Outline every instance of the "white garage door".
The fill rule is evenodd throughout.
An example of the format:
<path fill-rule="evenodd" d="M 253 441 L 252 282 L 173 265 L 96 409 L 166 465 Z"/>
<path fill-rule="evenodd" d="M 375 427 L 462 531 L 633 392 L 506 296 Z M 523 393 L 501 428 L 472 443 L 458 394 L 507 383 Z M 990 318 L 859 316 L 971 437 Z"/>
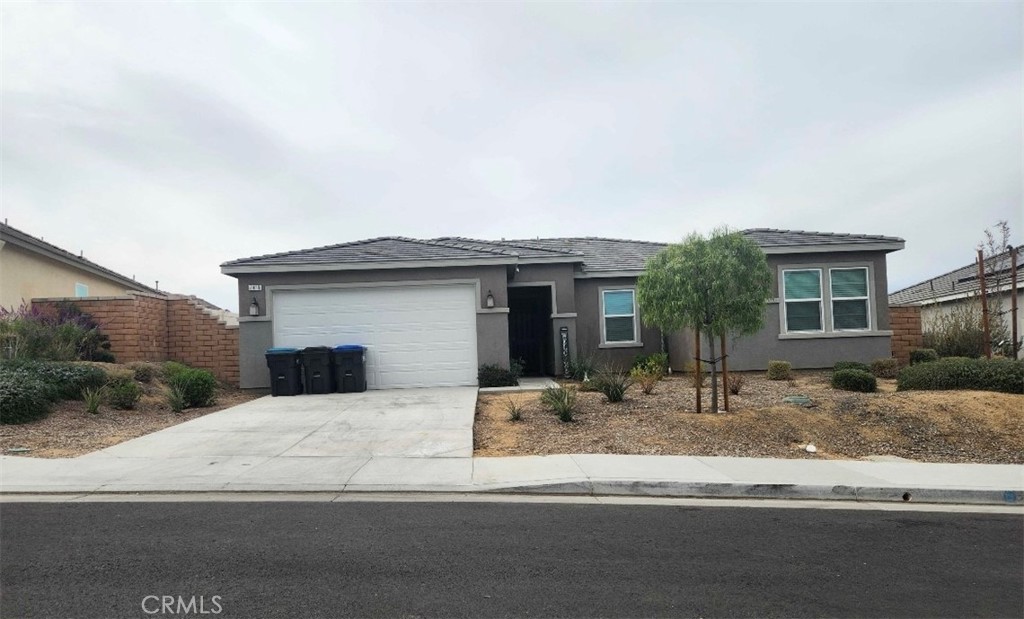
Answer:
<path fill-rule="evenodd" d="M 275 291 L 273 295 L 273 323 L 274 345 L 297 347 L 349 344 L 361 344 L 367 347 L 367 379 L 369 388 L 391 388 L 475 385 L 477 372 L 476 325 L 477 292 L 474 285 L 424 285 L 413 286 Z"/>

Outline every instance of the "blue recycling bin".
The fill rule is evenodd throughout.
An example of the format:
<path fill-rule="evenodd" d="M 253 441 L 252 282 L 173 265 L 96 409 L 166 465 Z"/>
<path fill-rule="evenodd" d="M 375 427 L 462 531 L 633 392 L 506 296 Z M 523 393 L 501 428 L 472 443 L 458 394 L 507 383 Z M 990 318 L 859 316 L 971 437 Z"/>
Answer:
<path fill-rule="evenodd" d="M 268 367 L 270 372 L 271 392 L 272 396 L 289 396 L 300 395 L 303 391 L 300 362 L 300 352 L 298 348 L 278 347 L 267 349 L 265 354 Z"/>
<path fill-rule="evenodd" d="M 360 345 L 342 345 L 334 347 L 332 352 L 333 356 L 336 389 L 338 393 L 357 392 L 364 392 L 367 387 L 365 368 L 365 347 Z"/>

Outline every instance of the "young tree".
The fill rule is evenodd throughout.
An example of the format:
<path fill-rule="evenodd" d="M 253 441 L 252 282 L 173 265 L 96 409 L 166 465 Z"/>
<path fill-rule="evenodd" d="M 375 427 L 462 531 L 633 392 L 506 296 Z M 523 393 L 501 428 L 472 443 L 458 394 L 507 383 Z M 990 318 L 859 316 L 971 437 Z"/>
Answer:
<path fill-rule="evenodd" d="M 715 231 L 707 238 L 692 233 L 683 243 L 671 245 L 649 259 L 637 285 L 638 299 L 643 322 L 668 333 L 687 328 L 698 330 L 705 335 L 710 353 L 712 393 L 712 412 L 718 412 L 716 340 L 726 333 L 749 335 L 763 327 L 765 304 L 771 297 L 772 274 L 763 251 L 756 244 L 739 233 L 723 228 Z"/>
<path fill-rule="evenodd" d="M 984 230 L 985 238 L 976 248 L 983 252 L 986 287 L 988 291 L 987 300 L 990 319 L 990 345 L 1005 355 L 1012 355 L 1013 347 L 1010 334 L 1009 311 L 1005 306 L 1005 300 L 1014 292 L 1008 291 L 1010 268 L 1010 242 L 1011 232 L 1007 220 L 1000 220 L 993 227 Z"/>

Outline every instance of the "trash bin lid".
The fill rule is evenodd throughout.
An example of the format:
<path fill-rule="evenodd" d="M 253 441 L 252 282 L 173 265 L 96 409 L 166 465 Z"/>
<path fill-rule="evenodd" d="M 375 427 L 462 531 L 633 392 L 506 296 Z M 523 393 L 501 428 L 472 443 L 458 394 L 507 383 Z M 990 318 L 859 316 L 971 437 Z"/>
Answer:
<path fill-rule="evenodd" d="M 314 346 L 310 347 L 303 348 L 303 353 L 323 353 L 330 352 L 331 348 L 327 346 Z"/>
<path fill-rule="evenodd" d="M 266 354 L 293 354 L 299 352 L 299 348 L 285 347 L 271 347 L 273 348 L 267 349 Z"/>
<path fill-rule="evenodd" d="M 365 347 L 361 345 L 340 345 L 333 348 L 334 352 L 355 351 L 364 351 Z"/>

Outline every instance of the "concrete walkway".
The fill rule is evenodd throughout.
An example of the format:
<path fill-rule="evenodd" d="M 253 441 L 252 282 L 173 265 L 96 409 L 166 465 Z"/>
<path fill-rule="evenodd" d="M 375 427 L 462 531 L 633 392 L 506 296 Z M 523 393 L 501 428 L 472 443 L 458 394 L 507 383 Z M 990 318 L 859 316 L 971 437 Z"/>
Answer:
<path fill-rule="evenodd" d="M 769 498 L 1024 505 L 1024 466 L 972 464 L 673 456 L 580 455 L 472 458 L 472 427 L 476 392 L 474 388 L 411 390 L 287 398 L 265 398 L 207 416 L 73 460 L 0 456 L 0 493 L 231 492 L 470 492 L 684 497 Z"/>

